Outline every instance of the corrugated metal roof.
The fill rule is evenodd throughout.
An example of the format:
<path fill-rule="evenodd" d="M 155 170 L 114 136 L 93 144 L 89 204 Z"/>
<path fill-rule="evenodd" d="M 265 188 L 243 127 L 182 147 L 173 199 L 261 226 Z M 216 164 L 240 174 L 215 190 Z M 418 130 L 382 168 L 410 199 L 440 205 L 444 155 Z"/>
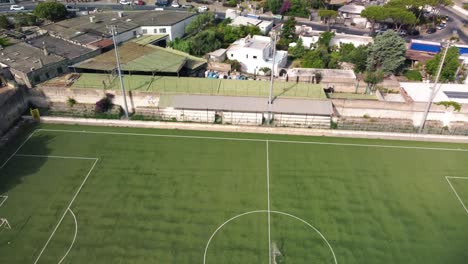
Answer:
<path fill-rule="evenodd" d="M 186 95 L 164 95 L 162 101 L 161 99 L 160 107 L 170 107 L 182 109 L 204 110 L 208 109 L 222 111 L 247 112 L 268 112 L 268 99 L 264 97 L 247 97 L 225 96 Z M 272 112 L 277 113 L 300 114 L 329 116 L 333 114 L 332 102 L 325 100 L 292 99 L 286 98 L 278 98 L 274 100 L 272 107 Z"/>

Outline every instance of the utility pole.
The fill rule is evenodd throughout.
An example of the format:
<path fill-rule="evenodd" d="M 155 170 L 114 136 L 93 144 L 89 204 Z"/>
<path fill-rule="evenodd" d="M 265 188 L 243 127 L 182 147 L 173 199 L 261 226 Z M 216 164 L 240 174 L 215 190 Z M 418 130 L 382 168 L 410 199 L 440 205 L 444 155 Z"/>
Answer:
<path fill-rule="evenodd" d="M 274 38 L 273 45 L 273 61 L 271 70 L 270 89 L 269 93 L 268 110 L 268 119 L 267 121 L 269 126 L 271 124 L 272 120 L 272 111 L 273 97 L 273 93 L 274 73 L 276 49 L 277 33 L 276 31 L 273 31 Z"/>
<path fill-rule="evenodd" d="M 432 102 L 436 95 L 439 89 L 437 89 L 437 85 L 439 81 L 441 73 L 445 60 L 447 54 L 450 47 L 450 42 L 447 42 L 447 45 L 440 62 L 439 65 L 435 81 L 431 91 L 431 93 L 425 108 L 421 122 L 418 131 L 418 133 L 422 133 L 427 119 Z"/>
<path fill-rule="evenodd" d="M 129 119 L 129 115 L 127 103 L 126 96 L 123 79 L 121 72 L 120 59 L 119 57 L 118 46 L 116 42 L 115 36 L 117 32 L 116 26 L 115 25 L 111 25 L 110 28 L 112 36 L 115 52 L 117 67 L 117 71 L 119 76 L 120 84 L 122 92 L 124 104 L 124 110 L 125 118 L 128 119 Z"/>

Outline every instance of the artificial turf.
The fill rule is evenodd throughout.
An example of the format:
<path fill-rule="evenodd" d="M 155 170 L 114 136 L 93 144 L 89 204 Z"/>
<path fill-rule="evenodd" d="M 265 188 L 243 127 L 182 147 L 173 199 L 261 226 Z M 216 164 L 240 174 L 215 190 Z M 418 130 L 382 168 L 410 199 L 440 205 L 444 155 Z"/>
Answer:
<path fill-rule="evenodd" d="M 333 253 L 338 263 L 466 263 L 468 238 L 468 214 L 461 202 L 468 206 L 468 179 L 449 179 L 462 201 L 455 194 L 444 176 L 467 177 L 468 145 L 456 144 L 242 134 L 165 130 L 49 125 L 42 125 L 41 129 L 53 129 L 100 132 L 93 133 L 38 130 L 0 170 L 0 196 L 9 196 L 0 208 L 0 216 L 8 219 L 13 229 L 0 228 L 0 263 L 34 263 L 60 219 L 64 217 L 37 263 L 58 263 L 72 244 L 76 229 L 76 239 L 63 263 L 203 263 L 206 246 L 206 263 L 268 263 L 270 250 L 277 263 L 335 263 Z M 24 140 L 24 135 L 0 150 L 0 167 Z M 292 143 L 279 141 L 312 141 L 317 144 Z M 50 157 L 26 157 L 21 154 L 32 154 Z M 250 138 L 256 140 L 230 140 L 225 138 Z M 381 145 L 415 148 L 388 148 Z M 63 158 L 70 157 L 86 157 L 91 159 Z M 72 200 L 70 211 L 65 211 Z"/>

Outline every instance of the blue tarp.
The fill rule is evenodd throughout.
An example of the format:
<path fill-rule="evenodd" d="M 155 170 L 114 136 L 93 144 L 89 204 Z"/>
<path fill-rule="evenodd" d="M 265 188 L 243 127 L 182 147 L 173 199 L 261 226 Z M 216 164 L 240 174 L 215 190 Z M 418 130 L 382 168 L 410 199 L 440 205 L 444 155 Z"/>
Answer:
<path fill-rule="evenodd" d="M 433 45 L 421 43 L 411 43 L 411 45 L 410 49 L 413 50 L 426 52 L 439 53 L 441 49 L 441 47 L 437 45 Z"/>

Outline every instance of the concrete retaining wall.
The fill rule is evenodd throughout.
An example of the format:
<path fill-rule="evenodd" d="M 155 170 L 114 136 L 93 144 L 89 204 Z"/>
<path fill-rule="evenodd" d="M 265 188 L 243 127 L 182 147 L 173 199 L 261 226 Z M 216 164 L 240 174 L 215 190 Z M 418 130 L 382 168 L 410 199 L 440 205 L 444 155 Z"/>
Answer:
<path fill-rule="evenodd" d="M 27 109 L 28 105 L 28 101 L 26 100 L 24 95 L 25 91 L 19 88 L 7 87 L 0 89 L 0 135 L 3 135 L 21 116 Z"/>

